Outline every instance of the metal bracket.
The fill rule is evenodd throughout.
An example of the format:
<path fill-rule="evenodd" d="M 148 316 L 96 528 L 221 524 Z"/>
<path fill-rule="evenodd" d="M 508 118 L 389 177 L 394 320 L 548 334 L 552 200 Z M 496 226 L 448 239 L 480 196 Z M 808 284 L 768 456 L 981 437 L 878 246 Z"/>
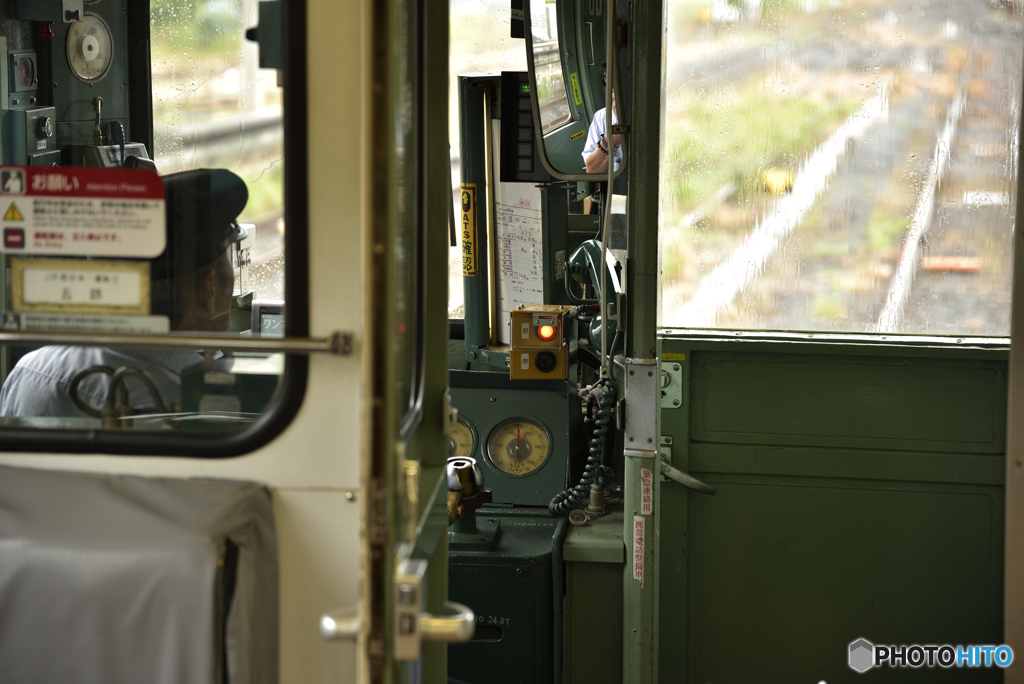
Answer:
<path fill-rule="evenodd" d="M 661 362 L 661 369 L 659 381 L 661 401 L 660 406 L 664 409 L 673 409 L 682 407 L 682 365 L 679 361 L 671 362 Z"/>
<path fill-rule="evenodd" d="M 657 420 L 658 416 L 659 378 L 657 359 L 640 359 L 626 358 L 625 363 L 626 389 L 624 451 L 626 457 L 639 458 L 657 458 Z"/>
<path fill-rule="evenodd" d="M 421 629 L 420 618 L 422 586 L 428 563 L 425 559 L 407 558 L 400 560 L 395 574 L 393 600 L 394 610 L 394 659 L 400 661 L 414 661 L 420 659 L 421 647 Z"/>

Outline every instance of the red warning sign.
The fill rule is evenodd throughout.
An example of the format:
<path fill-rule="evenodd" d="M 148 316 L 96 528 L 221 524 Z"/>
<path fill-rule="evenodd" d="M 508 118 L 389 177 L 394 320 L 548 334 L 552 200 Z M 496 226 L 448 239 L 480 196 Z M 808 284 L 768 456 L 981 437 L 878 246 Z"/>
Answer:
<path fill-rule="evenodd" d="M 103 256 L 152 258 L 164 252 L 166 238 L 163 181 L 153 171 L 75 167 L 26 167 L 0 166 L 0 207 L 5 249 L 25 254 L 45 254 L 75 256 Z"/>

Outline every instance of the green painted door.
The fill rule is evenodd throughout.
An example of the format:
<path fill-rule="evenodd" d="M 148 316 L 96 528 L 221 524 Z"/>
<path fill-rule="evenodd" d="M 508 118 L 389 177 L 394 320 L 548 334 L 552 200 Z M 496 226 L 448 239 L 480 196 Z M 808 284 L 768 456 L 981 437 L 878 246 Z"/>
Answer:
<path fill-rule="evenodd" d="M 682 406 L 662 409 L 662 434 L 669 438 L 673 464 L 718 488 L 717 496 L 700 495 L 668 481 L 662 485 L 660 589 L 660 677 L 663 682 L 741 682 L 766 680 L 834 683 L 864 681 L 848 664 L 849 644 L 861 638 L 877 645 L 1002 644 L 1004 474 L 1008 351 L 1005 345 L 949 346 L 908 338 L 894 344 L 817 336 L 731 334 L 727 337 L 665 335 L 662 359 L 682 367 Z M 882 668 L 864 674 L 877 682 L 1002 682 L 999 668 Z"/>

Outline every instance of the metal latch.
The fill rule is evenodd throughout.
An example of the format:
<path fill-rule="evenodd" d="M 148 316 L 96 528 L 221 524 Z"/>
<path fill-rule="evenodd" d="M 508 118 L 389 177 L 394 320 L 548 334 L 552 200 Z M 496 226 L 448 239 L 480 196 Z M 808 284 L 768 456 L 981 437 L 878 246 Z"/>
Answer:
<path fill-rule="evenodd" d="M 658 449 L 657 438 L 657 429 L 659 386 L 658 359 L 626 358 L 624 364 L 626 379 L 624 452 L 627 457 L 638 458 L 656 458 Z"/>
<path fill-rule="evenodd" d="M 660 404 L 661 408 L 666 409 L 680 408 L 682 404 L 682 364 L 677 361 L 661 362 L 661 368 L 659 382 L 661 399 Z"/>
<path fill-rule="evenodd" d="M 394 584 L 394 658 L 400 661 L 414 661 L 420 659 L 422 641 L 458 643 L 468 642 L 472 638 L 475 627 L 475 616 L 473 611 L 464 605 L 452 602 L 445 602 L 447 616 L 436 616 L 421 612 L 423 580 L 427 567 L 426 559 L 407 559 L 399 561 Z"/>

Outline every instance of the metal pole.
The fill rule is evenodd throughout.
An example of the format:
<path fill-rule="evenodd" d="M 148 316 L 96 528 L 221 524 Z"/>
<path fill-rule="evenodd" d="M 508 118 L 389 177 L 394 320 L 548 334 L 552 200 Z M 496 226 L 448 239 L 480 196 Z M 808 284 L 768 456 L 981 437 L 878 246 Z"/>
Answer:
<path fill-rule="evenodd" d="M 484 108 L 486 85 L 469 76 L 459 76 L 460 145 L 460 212 L 465 305 L 465 342 L 468 361 L 479 361 L 475 349 L 490 344 L 488 276 L 487 212 L 488 207 L 486 177 L 485 113 Z"/>
<path fill-rule="evenodd" d="M 337 332 L 326 338 L 299 338 L 295 337 L 275 338 L 218 337 L 171 333 L 155 335 L 135 334 L 113 334 L 54 332 L 0 332 L 0 344 L 13 346 L 24 345 L 98 346 L 102 347 L 123 348 L 241 351 L 296 354 L 327 353 L 346 355 L 352 353 L 352 334 Z"/>
<path fill-rule="evenodd" d="M 638 372 L 652 370 L 657 374 L 658 345 L 657 338 L 659 168 L 662 135 L 663 49 L 665 22 L 663 0 L 630 3 L 631 90 L 629 124 L 632 140 L 644 143 L 629 145 L 625 151 L 629 159 L 628 189 L 626 295 L 626 347 L 627 367 Z M 627 627 L 624 636 L 624 680 L 633 684 L 653 684 L 659 681 L 659 591 L 661 484 L 657 443 L 660 432 L 659 399 L 656 390 L 627 396 L 627 411 L 647 411 L 654 415 L 653 442 L 643 457 L 626 457 L 624 490 L 625 532 L 632 545 L 631 563 L 624 580 L 624 617 Z M 608 55 L 609 63 L 619 55 Z M 627 392 L 631 381 L 627 376 Z"/>

